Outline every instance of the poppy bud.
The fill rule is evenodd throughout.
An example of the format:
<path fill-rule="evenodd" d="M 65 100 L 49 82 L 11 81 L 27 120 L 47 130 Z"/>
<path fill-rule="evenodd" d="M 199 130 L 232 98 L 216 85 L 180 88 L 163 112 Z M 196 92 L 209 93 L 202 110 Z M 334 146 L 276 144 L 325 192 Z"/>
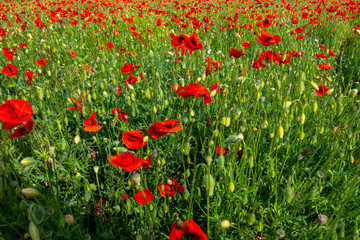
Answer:
<path fill-rule="evenodd" d="M 149 100 L 151 98 L 151 94 L 149 90 L 150 89 L 146 89 L 145 91 L 145 95 Z"/>
<path fill-rule="evenodd" d="M 332 79 L 330 77 L 326 77 L 325 79 L 330 82 L 332 82 Z"/>
<path fill-rule="evenodd" d="M 183 148 L 183 153 L 186 155 L 188 155 L 190 151 L 191 145 L 190 147 L 190 143 L 187 142 L 185 145 L 184 150 Z"/>
<path fill-rule="evenodd" d="M 81 175 L 78 171 L 76 174 L 76 178 L 80 178 L 81 176 Z"/>
<path fill-rule="evenodd" d="M 118 205 L 116 205 L 114 210 L 115 210 L 116 213 L 119 213 L 120 211 L 120 206 Z"/>
<path fill-rule="evenodd" d="M 205 187 L 206 190 L 210 197 L 211 196 L 212 196 L 214 192 L 215 183 L 215 179 L 210 175 L 205 175 L 203 178 L 203 180 Z"/>
<path fill-rule="evenodd" d="M 300 135 L 299 139 L 302 140 L 304 139 L 305 135 L 306 134 L 302 131 L 300 134 Z"/>
<path fill-rule="evenodd" d="M 235 188 L 235 186 L 233 182 L 230 182 L 229 188 L 230 192 L 234 192 Z"/>
<path fill-rule="evenodd" d="M 281 139 L 283 138 L 284 134 L 284 130 L 282 126 L 280 125 L 278 129 L 278 134 Z"/>
<path fill-rule="evenodd" d="M 310 82 L 310 83 L 315 90 L 318 91 L 319 91 L 319 88 L 317 84 L 313 82 Z"/>
<path fill-rule="evenodd" d="M 225 126 L 228 127 L 229 127 L 229 126 L 231 122 L 231 118 L 230 117 L 226 117 Z"/>
<path fill-rule="evenodd" d="M 228 143 L 234 143 L 238 142 L 239 138 L 237 135 L 231 135 L 225 139 L 225 142 Z"/>
<path fill-rule="evenodd" d="M 284 103 L 283 108 L 287 108 L 286 109 L 290 107 L 292 103 L 291 101 L 286 101 L 288 102 Z"/>
<path fill-rule="evenodd" d="M 248 221 L 249 226 L 250 225 L 253 225 L 255 223 L 256 219 L 255 214 L 251 213 L 253 214 L 250 214 Z"/>
<path fill-rule="evenodd" d="M 280 80 L 277 80 L 276 83 L 278 89 L 282 88 L 281 87 L 281 83 Z"/>
<path fill-rule="evenodd" d="M 250 168 L 253 168 L 254 166 L 254 158 L 251 154 L 248 159 L 248 163 Z"/>
<path fill-rule="evenodd" d="M 219 133 L 220 132 L 216 129 L 217 130 L 213 130 L 215 131 L 213 132 L 215 137 L 217 137 Z"/>
<path fill-rule="evenodd" d="M 156 114 L 157 113 L 157 109 L 154 105 L 153 109 L 153 113 Z"/>
<path fill-rule="evenodd" d="M 65 216 L 65 221 L 67 225 L 72 225 L 74 222 L 74 217 L 72 215 L 68 214 Z"/>
<path fill-rule="evenodd" d="M 106 100 L 108 97 L 108 93 L 105 91 L 103 91 L 103 96 Z"/>
<path fill-rule="evenodd" d="M 212 92 L 211 90 L 210 97 L 214 97 L 216 94 L 217 90 L 215 88 Z"/>
<path fill-rule="evenodd" d="M 212 159 L 210 155 L 206 156 L 205 158 L 207 165 L 210 165 L 212 161 Z"/>
<path fill-rule="evenodd" d="M 194 109 L 190 109 L 190 115 L 192 118 L 195 114 L 193 110 Z"/>
<path fill-rule="evenodd" d="M 229 228 L 230 226 L 230 222 L 228 220 L 225 220 L 221 221 L 221 227 L 225 229 Z"/>
<path fill-rule="evenodd" d="M 210 140 L 209 145 L 210 146 L 214 145 L 214 141 Z"/>
<path fill-rule="evenodd" d="M 99 170 L 99 166 L 95 166 L 93 167 L 94 169 L 95 174 L 97 174 Z"/>
<path fill-rule="evenodd" d="M 38 229 L 36 225 L 33 221 L 30 221 L 29 226 L 29 234 L 32 240 L 40 240 L 40 234 Z"/>
<path fill-rule="evenodd" d="M 278 229 L 277 232 L 278 239 L 279 237 L 280 239 L 285 237 L 286 235 L 285 236 L 285 231 L 282 229 Z"/>
<path fill-rule="evenodd" d="M 300 117 L 300 123 L 303 124 L 304 124 L 306 116 L 305 115 L 303 111 Z"/>
<path fill-rule="evenodd" d="M 358 89 L 352 89 L 349 93 L 349 97 L 351 98 L 355 97 L 358 93 Z"/>
<path fill-rule="evenodd" d="M 316 112 L 318 108 L 317 102 L 314 102 L 313 107 L 313 111 Z"/>
<path fill-rule="evenodd" d="M 333 93 L 334 89 L 329 89 L 326 93 L 327 95 L 331 95 Z"/>
<path fill-rule="evenodd" d="M 187 200 L 188 199 L 190 195 L 189 191 L 185 189 L 183 192 L 183 196 L 184 200 Z"/>
<path fill-rule="evenodd" d="M 40 194 L 41 193 L 37 190 L 33 188 L 24 188 L 26 189 L 22 189 L 21 192 L 27 197 L 33 198 L 39 196 Z"/>
<path fill-rule="evenodd" d="M 37 161 L 33 158 L 31 157 L 27 157 L 23 159 L 22 159 L 20 163 L 25 166 L 29 166 L 35 164 L 36 162 Z"/>
<path fill-rule="evenodd" d="M 302 94 L 305 89 L 304 82 L 302 81 L 300 81 L 299 91 L 300 95 Z"/>
<path fill-rule="evenodd" d="M 221 169 L 224 169 L 224 163 L 225 159 L 223 155 L 220 155 L 217 159 L 217 163 Z"/>
<path fill-rule="evenodd" d="M 149 57 L 152 58 L 154 57 L 154 54 L 152 50 L 150 50 L 149 53 Z"/>
<path fill-rule="evenodd" d="M 80 136 L 78 135 L 76 135 L 74 139 L 74 143 L 77 144 L 80 142 Z"/>
<path fill-rule="evenodd" d="M 324 224 L 325 226 L 328 220 L 328 217 L 327 216 L 322 214 L 318 214 L 318 222 L 319 224 L 324 226 Z"/>
<path fill-rule="evenodd" d="M 132 176 L 132 180 L 134 181 L 137 186 L 140 186 L 141 179 L 141 175 L 138 173 L 134 173 Z"/>
<path fill-rule="evenodd" d="M 284 197 L 285 200 L 289 205 L 292 200 L 294 196 L 294 193 L 292 188 L 291 187 L 287 187 L 285 190 Z"/>

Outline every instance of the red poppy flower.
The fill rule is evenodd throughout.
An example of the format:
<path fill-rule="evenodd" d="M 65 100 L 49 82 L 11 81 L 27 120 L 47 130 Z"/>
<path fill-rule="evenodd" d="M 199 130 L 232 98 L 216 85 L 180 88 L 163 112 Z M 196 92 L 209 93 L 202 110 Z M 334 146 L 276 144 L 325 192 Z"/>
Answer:
<path fill-rule="evenodd" d="M 265 46 L 269 46 L 280 42 L 281 40 L 280 36 L 278 35 L 273 35 L 269 33 L 265 32 L 264 28 L 261 28 L 261 36 L 259 36 L 257 37 L 257 41 L 261 44 Z"/>
<path fill-rule="evenodd" d="M 193 220 L 188 220 L 190 221 L 184 221 L 182 227 L 177 226 L 177 223 L 172 224 L 171 227 L 171 232 L 168 240 L 179 240 L 185 235 L 190 235 L 192 240 L 207 240 L 208 238 L 204 232 L 201 229 Z"/>
<path fill-rule="evenodd" d="M 281 61 L 282 59 L 282 57 L 274 51 L 273 50 L 269 50 L 267 51 L 262 53 L 267 60 L 272 61 Z"/>
<path fill-rule="evenodd" d="M 159 184 L 158 189 L 161 195 L 166 196 L 174 197 L 175 193 L 179 193 L 185 190 L 186 189 L 177 183 L 177 179 L 173 179 L 175 180 L 169 181 L 170 183 Z"/>
<path fill-rule="evenodd" d="M 129 197 L 129 195 L 127 194 L 122 194 L 121 196 L 121 200 L 123 200 L 123 201 L 128 199 Z"/>
<path fill-rule="evenodd" d="M 252 65 L 252 68 L 258 69 L 261 68 L 265 68 L 267 65 L 263 63 L 263 62 L 265 58 L 264 54 L 262 52 L 259 57 L 255 59 Z"/>
<path fill-rule="evenodd" d="M 233 57 L 238 58 L 246 54 L 244 53 L 240 50 L 232 48 L 230 48 L 230 52 L 229 57 L 230 59 L 233 55 Z"/>
<path fill-rule="evenodd" d="M 160 121 L 156 122 L 149 127 L 147 131 L 148 134 L 152 136 L 153 139 L 159 138 L 167 134 L 168 133 L 174 132 L 178 132 L 182 130 L 182 126 L 180 125 L 176 125 L 176 124 L 181 122 L 179 120 L 169 119 L 170 120 Z"/>
<path fill-rule="evenodd" d="M 110 113 L 114 116 L 116 116 L 115 113 L 118 112 L 119 114 L 117 116 L 118 118 L 126 122 L 128 121 L 127 118 L 128 114 L 125 112 L 121 110 L 117 107 L 116 106 L 116 110 L 111 110 L 112 113 Z"/>
<path fill-rule="evenodd" d="M 2 37 L 6 35 L 6 30 L 0 27 L 0 36 Z"/>
<path fill-rule="evenodd" d="M 138 130 L 130 130 L 132 131 L 127 131 L 123 133 L 122 138 L 123 141 L 126 146 L 130 149 L 137 149 L 141 148 L 147 144 L 147 140 L 145 143 L 143 139 L 146 136 L 142 135 L 142 131 Z"/>
<path fill-rule="evenodd" d="M 130 84 L 135 84 L 136 81 L 137 83 L 137 78 L 136 77 L 131 74 L 133 73 L 130 73 L 129 78 L 125 80 L 122 81 L 122 82 Z"/>
<path fill-rule="evenodd" d="M 77 100 L 72 97 L 71 96 L 71 101 L 72 105 L 76 105 L 74 106 L 70 106 L 66 109 L 69 110 L 73 110 L 78 109 L 81 114 L 82 110 L 82 104 L 80 103 L 81 99 L 80 97 L 78 100 Z"/>
<path fill-rule="evenodd" d="M 220 146 L 218 146 L 216 150 L 218 155 L 225 155 L 226 151 L 225 149 Z"/>
<path fill-rule="evenodd" d="M 203 96 L 204 98 L 204 104 L 207 104 L 212 102 L 209 91 L 203 86 L 198 83 L 191 83 L 184 87 L 178 85 L 177 94 L 183 98 L 193 96 L 199 97 Z"/>
<path fill-rule="evenodd" d="M 146 187 L 143 191 L 139 191 L 134 197 L 135 199 L 140 205 L 149 204 L 151 203 L 154 196 L 153 195 Z M 145 194 L 145 199 L 144 197 Z"/>
<path fill-rule="evenodd" d="M 3 121 L 3 129 L 6 130 L 13 128 L 17 126 L 22 123 L 26 122 L 32 119 L 33 113 L 33 111 L 28 101 L 17 99 L 13 99 L 11 100 L 7 100 L 4 104 L 0 105 L 0 121 Z"/>
<path fill-rule="evenodd" d="M 27 122 L 23 125 L 15 129 L 15 131 L 11 134 L 9 136 L 10 139 L 16 138 L 26 135 L 32 130 L 34 124 L 31 120 Z"/>
<path fill-rule="evenodd" d="M 7 48 L 3 48 L 3 53 L 6 58 L 10 61 L 12 61 L 14 54 L 15 53 L 9 50 L 11 49 Z"/>
<path fill-rule="evenodd" d="M 121 91 L 121 85 L 119 83 L 117 91 L 117 96 L 119 96 Z"/>
<path fill-rule="evenodd" d="M 120 74 L 128 73 L 132 73 L 133 69 L 133 63 L 126 63 L 122 68 Z"/>
<path fill-rule="evenodd" d="M 244 42 L 241 43 L 241 44 L 244 49 L 245 49 L 251 45 L 252 43 L 248 41 Z"/>
<path fill-rule="evenodd" d="M 193 35 L 185 39 L 182 43 L 183 46 L 191 52 L 202 49 L 203 47 L 203 46 L 200 41 L 201 40 L 194 35 L 196 34 L 193 34 Z"/>
<path fill-rule="evenodd" d="M 209 116 L 207 116 L 207 121 L 206 125 L 207 127 L 210 126 L 211 123 L 210 120 Z"/>
<path fill-rule="evenodd" d="M 323 84 L 322 84 L 318 86 L 319 90 L 318 91 L 315 89 L 317 95 L 321 96 L 322 97 L 324 96 L 329 89 Z"/>
<path fill-rule="evenodd" d="M 322 44 L 320 44 L 319 47 L 324 50 L 325 48 L 326 50 L 326 46 Z"/>
<path fill-rule="evenodd" d="M 302 35 L 298 35 L 296 39 L 296 40 L 300 40 L 304 39 L 304 36 Z"/>
<path fill-rule="evenodd" d="M 4 65 L 3 68 L 2 72 L 5 76 L 9 77 L 13 77 L 17 75 L 18 72 L 16 67 L 15 66 L 11 64 L 6 64 L 8 65 Z"/>
<path fill-rule="evenodd" d="M 37 59 L 36 61 L 36 65 L 40 66 L 41 67 L 45 66 L 47 64 L 47 60 L 43 57 L 41 59 Z"/>
<path fill-rule="evenodd" d="M 214 85 L 213 85 L 208 88 L 212 91 L 216 90 L 217 93 L 224 91 L 224 87 L 219 88 L 218 83 L 219 85 L 219 82 L 215 82 Z"/>
<path fill-rule="evenodd" d="M 334 69 L 333 68 L 333 67 L 329 65 L 324 62 L 325 63 L 319 64 L 319 68 L 324 70 L 327 71 Z"/>
<path fill-rule="evenodd" d="M 126 153 L 121 153 L 116 156 L 109 156 L 109 162 L 114 165 L 123 169 L 126 171 L 131 172 L 135 170 L 137 170 L 141 167 L 143 168 L 147 168 L 151 165 L 152 161 L 152 155 L 149 155 L 149 160 L 142 159 L 137 157 L 129 152 L 124 152 Z"/>
<path fill-rule="evenodd" d="M 190 36 L 182 34 L 181 35 L 174 37 L 171 41 L 171 45 L 174 47 L 178 47 L 182 45 L 184 40 L 185 40 Z"/>
<path fill-rule="evenodd" d="M 34 73 L 32 71 L 28 71 L 27 73 L 26 71 L 27 78 L 28 76 L 27 82 L 30 83 L 32 82 Z"/>
<path fill-rule="evenodd" d="M 329 53 L 329 55 L 333 57 L 335 57 L 336 56 L 330 48 Z"/>
<path fill-rule="evenodd" d="M 105 44 L 106 50 L 108 51 L 114 48 L 115 46 L 111 43 L 113 42 L 109 42 Z"/>
<path fill-rule="evenodd" d="M 23 42 L 21 43 L 19 43 L 19 46 L 20 48 L 24 48 L 28 45 L 27 44 L 23 39 Z"/>
<path fill-rule="evenodd" d="M 97 124 L 96 116 L 96 112 L 92 113 L 94 114 L 91 114 L 89 118 L 83 123 L 85 127 L 83 130 L 89 132 L 94 132 L 98 131 L 103 127 Z"/>
<path fill-rule="evenodd" d="M 206 76 L 210 75 L 210 74 L 222 69 L 222 65 L 223 63 L 222 61 L 218 61 L 214 60 L 210 62 L 208 62 L 206 70 Z"/>
<path fill-rule="evenodd" d="M 328 59 L 328 56 L 324 55 L 323 51 L 321 54 L 315 54 L 317 58 L 321 58 Z"/>

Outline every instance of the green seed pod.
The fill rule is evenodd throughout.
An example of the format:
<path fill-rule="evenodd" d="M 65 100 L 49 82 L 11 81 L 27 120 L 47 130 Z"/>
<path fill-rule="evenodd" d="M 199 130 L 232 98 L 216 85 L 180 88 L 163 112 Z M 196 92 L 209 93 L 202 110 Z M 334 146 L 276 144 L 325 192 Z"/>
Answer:
<path fill-rule="evenodd" d="M 213 133 L 216 138 L 219 134 L 219 132 L 216 128 L 216 131 L 215 129 Z"/>
<path fill-rule="evenodd" d="M 287 187 L 285 190 L 284 197 L 285 200 L 289 205 L 292 200 L 294 196 L 294 193 L 292 188 L 291 187 Z"/>
<path fill-rule="evenodd" d="M 302 140 L 305 138 L 305 133 L 302 131 L 300 134 L 300 135 L 299 139 Z"/>
<path fill-rule="evenodd" d="M 205 175 L 203 178 L 203 180 L 205 187 L 206 190 L 210 197 L 211 196 L 212 196 L 214 192 L 215 184 L 215 179 L 210 175 Z"/>

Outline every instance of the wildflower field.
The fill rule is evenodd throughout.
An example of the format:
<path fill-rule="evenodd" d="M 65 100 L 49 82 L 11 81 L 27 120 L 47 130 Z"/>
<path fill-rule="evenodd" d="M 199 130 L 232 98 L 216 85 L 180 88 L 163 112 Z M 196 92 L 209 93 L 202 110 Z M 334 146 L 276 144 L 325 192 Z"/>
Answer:
<path fill-rule="evenodd" d="M 154 1 L 116 0 L 61 1 L 29 0 L 1 0 L 0 8 L 0 239 L 120 239 L 219 240 L 252 239 L 359 239 L 360 217 L 359 185 L 360 181 L 360 124 L 359 120 L 360 100 L 358 94 L 360 75 L 360 2 L 352 0 L 249 0 Z"/>

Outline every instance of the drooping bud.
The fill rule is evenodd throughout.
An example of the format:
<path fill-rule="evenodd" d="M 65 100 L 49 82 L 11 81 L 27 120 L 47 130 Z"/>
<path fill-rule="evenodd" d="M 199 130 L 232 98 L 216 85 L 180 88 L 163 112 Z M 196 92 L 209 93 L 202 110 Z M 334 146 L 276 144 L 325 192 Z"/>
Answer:
<path fill-rule="evenodd" d="M 215 179 L 210 175 L 205 175 L 203 178 L 203 180 L 205 187 L 206 190 L 210 197 L 211 196 L 212 196 L 214 192 L 215 184 Z"/>
<path fill-rule="evenodd" d="M 287 108 L 286 109 L 290 107 L 292 103 L 291 101 L 286 101 L 288 102 L 284 103 L 283 108 Z"/>

